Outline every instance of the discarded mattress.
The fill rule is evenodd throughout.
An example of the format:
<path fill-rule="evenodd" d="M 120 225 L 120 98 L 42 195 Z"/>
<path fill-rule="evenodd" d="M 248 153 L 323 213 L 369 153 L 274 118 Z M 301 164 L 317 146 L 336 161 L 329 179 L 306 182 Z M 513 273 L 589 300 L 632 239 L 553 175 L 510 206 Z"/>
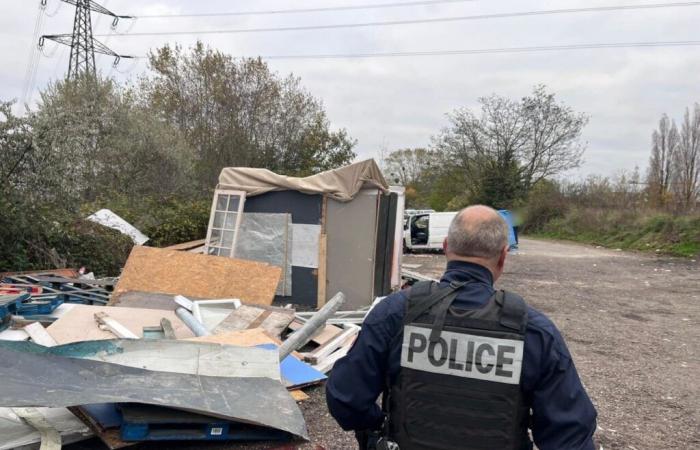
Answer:
<path fill-rule="evenodd" d="M 87 359 L 155 371 L 207 376 L 246 378 L 265 377 L 280 381 L 280 369 L 278 353 L 265 349 L 187 341 L 115 339 L 112 340 L 86 341 L 50 347 L 46 347 L 30 342 L 0 342 L 0 347 L 16 351 L 43 354 L 50 354 L 73 358 Z"/>
<path fill-rule="evenodd" d="M 0 406 L 13 407 L 65 407 L 98 403 L 121 403 L 126 402 L 141 403 L 175 408 L 230 420 L 268 427 L 287 432 L 294 436 L 309 439 L 304 419 L 296 403 L 279 381 L 268 378 L 231 378 L 202 376 L 152 371 L 108 363 L 44 354 L 20 352 L 0 347 L 0 380 Z"/>

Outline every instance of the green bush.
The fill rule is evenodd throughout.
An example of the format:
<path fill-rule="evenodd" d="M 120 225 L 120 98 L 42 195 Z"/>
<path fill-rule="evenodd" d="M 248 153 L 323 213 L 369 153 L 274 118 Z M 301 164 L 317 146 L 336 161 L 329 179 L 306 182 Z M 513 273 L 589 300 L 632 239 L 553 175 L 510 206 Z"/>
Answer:
<path fill-rule="evenodd" d="M 531 234 L 538 236 L 577 241 L 615 248 L 650 251 L 678 256 L 693 257 L 700 254 L 700 215 L 683 216 L 631 210 L 615 210 L 599 208 L 571 207 L 563 216 L 553 219 Z"/>

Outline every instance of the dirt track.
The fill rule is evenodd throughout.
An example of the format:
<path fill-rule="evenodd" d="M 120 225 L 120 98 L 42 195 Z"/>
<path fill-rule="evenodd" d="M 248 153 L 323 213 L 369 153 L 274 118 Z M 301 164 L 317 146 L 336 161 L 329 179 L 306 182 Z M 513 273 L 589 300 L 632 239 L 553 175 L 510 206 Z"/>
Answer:
<path fill-rule="evenodd" d="M 582 379 L 599 412 L 597 441 L 606 449 L 683 449 L 700 448 L 700 362 L 698 351 L 700 336 L 700 263 L 692 261 L 608 250 L 575 244 L 523 239 L 519 251 L 511 256 L 499 286 L 520 293 L 534 307 L 547 314 L 559 327 L 567 341 Z M 437 277 L 444 267 L 444 257 L 436 255 L 414 255 L 404 259 L 405 263 L 422 264 L 416 271 Z"/>
<path fill-rule="evenodd" d="M 700 361 L 698 357 L 698 343 L 700 339 L 700 263 L 691 261 L 600 249 L 575 244 L 523 239 L 519 251 L 510 256 L 500 287 L 519 292 L 533 306 L 544 312 L 557 324 L 568 343 L 581 376 L 599 412 L 598 442 L 606 449 L 700 449 Z M 308 391 L 312 398 L 302 404 L 313 443 L 302 448 L 313 449 L 320 445 L 327 449 L 355 449 L 352 434 L 342 432 L 326 411 L 322 387 Z M 415 271 L 437 278 L 442 272 L 446 262 L 442 255 L 412 255 L 404 257 L 404 263 L 421 265 Z M 241 448 L 234 444 L 154 444 L 132 447 L 142 449 L 194 449 Z M 93 440 L 73 448 L 104 448 Z M 249 448 L 269 448 L 269 446 L 254 446 Z"/>

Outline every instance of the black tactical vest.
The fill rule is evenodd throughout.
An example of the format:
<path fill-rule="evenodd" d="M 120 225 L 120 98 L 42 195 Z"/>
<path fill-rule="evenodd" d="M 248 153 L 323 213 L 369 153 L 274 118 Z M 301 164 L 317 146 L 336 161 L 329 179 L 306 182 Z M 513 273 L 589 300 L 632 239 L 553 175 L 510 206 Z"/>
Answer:
<path fill-rule="evenodd" d="M 388 417 L 388 440 L 397 443 L 401 450 L 467 450 L 519 450 L 533 448 L 528 435 L 529 408 L 525 405 L 520 386 L 524 338 L 527 322 L 527 312 L 524 300 L 515 294 L 499 291 L 491 297 L 484 307 L 477 309 L 458 309 L 451 306 L 462 284 L 454 283 L 445 288 L 431 282 L 420 282 L 411 289 L 403 324 L 403 342 L 401 350 L 401 367 L 398 377 L 388 391 L 384 406 Z"/>

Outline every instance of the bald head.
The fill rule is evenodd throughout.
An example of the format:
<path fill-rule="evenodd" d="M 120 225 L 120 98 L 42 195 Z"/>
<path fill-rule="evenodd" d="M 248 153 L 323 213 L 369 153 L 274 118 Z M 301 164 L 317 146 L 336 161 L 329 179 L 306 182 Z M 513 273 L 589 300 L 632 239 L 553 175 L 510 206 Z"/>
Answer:
<path fill-rule="evenodd" d="M 461 210 L 455 217 L 450 226 L 446 242 L 446 252 L 449 259 L 463 259 L 476 258 L 491 262 L 497 263 L 508 244 L 508 229 L 505 221 L 498 212 L 489 207 L 481 205 L 474 205 Z"/>

